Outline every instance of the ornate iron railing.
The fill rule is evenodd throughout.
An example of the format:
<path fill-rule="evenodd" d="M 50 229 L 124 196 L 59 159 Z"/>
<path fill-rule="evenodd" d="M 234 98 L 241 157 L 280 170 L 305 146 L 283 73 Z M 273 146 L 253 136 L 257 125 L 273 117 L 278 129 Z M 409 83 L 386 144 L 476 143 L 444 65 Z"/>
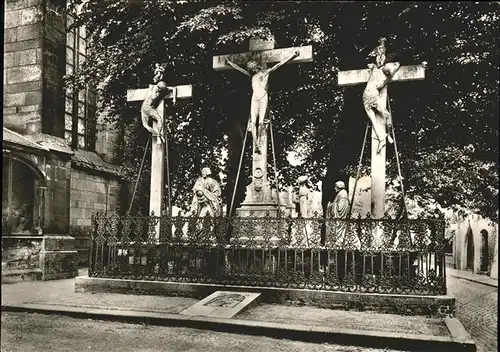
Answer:
<path fill-rule="evenodd" d="M 429 219 L 407 220 L 375 219 L 272 218 L 268 217 L 226 218 L 167 217 L 123 216 L 112 214 L 94 214 L 90 258 L 89 276 L 115 278 L 281 287 L 316 289 L 336 291 L 412 294 L 425 295 L 446 294 L 444 220 Z M 160 234 L 155 236 L 159 225 Z"/>

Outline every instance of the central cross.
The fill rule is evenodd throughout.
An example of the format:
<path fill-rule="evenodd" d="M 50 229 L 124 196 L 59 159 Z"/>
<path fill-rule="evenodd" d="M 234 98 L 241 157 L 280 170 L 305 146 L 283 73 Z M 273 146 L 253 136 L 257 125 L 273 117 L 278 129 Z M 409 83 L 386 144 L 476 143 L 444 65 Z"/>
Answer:
<path fill-rule="evenodd" d="M 274 49 L 274 40 L 263 40 L 259 38 L 250 38 L 249 52 L 215 56 L 213 58 L 213 70 L 220 70 L 235 69 L 251 77 L 253 91 L 249 121 L 247 129 L 251 131 L 253 139 L 252 158 L 252 183 L 247 186 L 246 197 L 241 208 L 237 209 L 238 216 L 245 216 L 251 212 L 258 217 L 273 213 L 277 215 L 276 200 L 273 200 L 271 189 L 268 179 L 267 170 L 268 130 L 269 125 L 268 90 L 267 81 L 271 72 L 286 63 L 292 63 L 313 62 L 312 46 L 293 47 Z M 269 63 L 278 63 L 270 68 L 266 68 Z M 276 197 L 280 196 L 277 188 Z M 241 67 L 246 67 L 250 72 Z"/>
<path fill-rule="evenodd" d="M 166 147 L 161 143 L 161 139 L 165 140 L 165 136 L 153 135 L 152 138 L 151 149 L 152 147 L 151 162 L 150 191 L 149 214 L 153 214 L 156 216 L 161 216 L 164 187 L 164 168 Z M 161 131 L 165 134 L 164 128 L 159 128 L 158 124 L 164 126 L 165 120 L 165 109 L 164 107 L 165 99 L 173 99 L 174 97 L 178 99 L 183 99 L 192 97 L 192 85 L 179 85 L 181 86 L 167 87 L 170 91 L 162 100 L 156 109 L 162 121 L 157 121 L 153 120 L 152 128 L 157 131 Z M 127 90 L 127 101 L 143 101 L 154 86 L 152 84 L 149 88 L 135 89 Z M 160 222 L 158 222 L 155 227 L 156 238 L 159 239 L 160 229 Z"/>
<path fill-rule="evenodd" d="M 371 216 L 375 219 L 379 219 L 383 217 L 385 212 L 385 190 L 386 168 L 386 152 L 385 141 L 381 141 L 379 135 L 385 133 L 379 131 L 385 130 L 385 126 L 372 126 L 371 161 Z M 342 71 L 338 72 L 338 86 L 349 86 L 367 83 L 372 76 L 374 70 L 378 69 L 371 64 L 371 68 L 358 70 Z M 396 82 L 421 80 L 425 79 L 425 64 L 417 65 L 400 66 L 391 78 L 389 78 L 389 82 Z M 381 90 L 381 95 L 383 99 L 387 100 L 387 91 L 385 85 Z M 376 64 L 381 64 L 386 60 L 384 56 L 381 62 Z M 392 121 L 386 121 L 386 123 L 392 123 Z"/>

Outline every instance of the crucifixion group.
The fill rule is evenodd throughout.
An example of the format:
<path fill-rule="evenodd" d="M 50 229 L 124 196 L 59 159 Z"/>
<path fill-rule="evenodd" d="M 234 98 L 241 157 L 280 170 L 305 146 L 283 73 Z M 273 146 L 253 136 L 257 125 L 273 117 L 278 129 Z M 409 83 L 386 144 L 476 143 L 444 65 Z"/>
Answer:
<path fill-rule="evenodd" d="M 252 180 L 255 185 L 267 180 L 267 138 L 270 122 L 269 115 L 269 87 L 268 82 L 270 75 L 284 64 L 313 62 L 312 46 L 305 46 L 274 49 L 274 42 L 253 37 L 250 41 L 250 52 L 243 53 L 213 56 L 213 69 L 218 70 L 234 69 L 250 77 L 252 93 L 247 130 L 253 137 L 253 155 Z M 388 107 L 387 84 L 392 81 L 424 80 L 424 65 L 402 66 L 397 62 L 387 62 L 385 41 L 383 37 L 370 55 L 375 61 L 368 65 L 368 69 L 345 71 L 340 71 L 338 77 L 338 86 L 345 86 L 366 83 L 362 98 L 363 105 L 372 127 L 372 199 L 377 195 L 376 203 L 383 205 L 385 188 L 385 152 L 386 142 L 393 143 L 392 116 Z M 128 101 L 142 101 L 141 111 L 142 125 L 153 135 L 152 164 L 150 210 L 160 215 L 163 186 L 163 162 L 165 150 L 162 146 L 166 143 L 167 132 L 164 109 L 164 101 L 172 98 L 175 105 L 175 100 L 192 97 L 192 85 L 187 85 L 170 87 L 164 81 L 165 67 L 157 63 L 155 70 L 153 84 L 148 88 L 131 90 L 127 92 Z M 379 212 L 375 209 L 373 216 L 383 216 Z M 270 63 L 275 63 L 269 69 L 266 65 Z M 382 188 L 381 193 L 377 188 Z"/>

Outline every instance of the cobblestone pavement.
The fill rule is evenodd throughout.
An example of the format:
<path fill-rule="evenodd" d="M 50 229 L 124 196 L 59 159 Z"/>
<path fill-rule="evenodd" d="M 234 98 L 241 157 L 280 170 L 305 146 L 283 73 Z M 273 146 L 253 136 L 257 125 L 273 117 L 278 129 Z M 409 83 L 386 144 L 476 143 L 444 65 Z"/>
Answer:
<path fill-rule="evenodd" d="M 127 352 L 131 351 L 152 352 L 178 351 L 189 352 L 201 351 L 206 352 L 270 351 L 275 352 L 327 352 L 331 351 L 340 352 L 398 352 L 393 350 L 366 348 L 328 344 L 319 344 L 257 336 L 242 335 L 185 328 L 141 325 L 102 321 L 77 319 L 61 316 L 53 316 L 23 313 L 5 313 L 1 314 L 1 352 L 43 352 L 47 351 L 56 352 L 79 351 Z"/>
<path fill-rule="evenodd" d="M 456 316 L 461 322 L 477 344 L 478 352 L 483 352 L 498 351 L 498 339 L 497 335 L 498 329 L 498 288 L 453 277 L 448 277 L 448 293 L 456 296 Z"/>

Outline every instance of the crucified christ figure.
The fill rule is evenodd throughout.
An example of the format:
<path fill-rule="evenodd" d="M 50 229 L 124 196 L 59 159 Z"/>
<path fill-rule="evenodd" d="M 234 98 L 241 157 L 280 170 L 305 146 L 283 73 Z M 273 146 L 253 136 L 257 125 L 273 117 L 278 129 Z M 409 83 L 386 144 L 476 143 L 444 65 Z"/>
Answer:
<path fill-rule="evenodd" d="M 259 140 L 258 127 L 263 125 L 266 116 L 268 104 L 268 84 L 269 74 L 277 69 L 289 61 L 300 55 L 299 51 L 295 51 L 292 55 L 283 60 L 272 67 L 267 69 L 255 61 L 249 61 L 247 64 L 248 71 L 227 59 L 226 63 L 238 71 L 250 77 L 252 81 L 252 88 L 253 92 L 252 96 L 250 112 L 250 119 L 248 129 L 256 140 Z"/>

